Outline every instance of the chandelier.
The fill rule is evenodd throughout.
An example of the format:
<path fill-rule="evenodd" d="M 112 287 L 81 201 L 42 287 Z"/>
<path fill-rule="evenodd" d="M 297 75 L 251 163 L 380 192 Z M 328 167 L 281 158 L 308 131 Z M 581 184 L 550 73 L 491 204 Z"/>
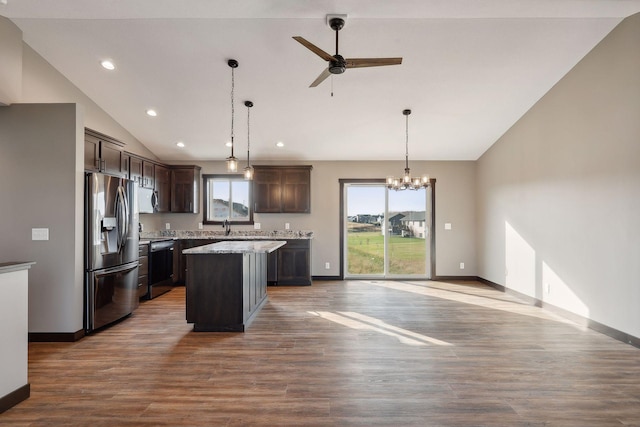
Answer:
<path fill-rule="evenodd" d="M 408 159 L 408 143 L 409 139 L 408 132 L 408 118 L 411 113 L 411 109 L 406 109 L 402 112 L 406 119 L 406 129 L 405 133 L 406 137 L 405 148 L 405 164 L 404 175 L 400 178 L 388 176 L 386 180 L 386 188 L 398 191 L 407 189 L 416 190 L 428 187 L 430 182 L 429 174 L 413 178 L 411 177 Z"/>
<path fill-rule="evenodd" d="M 233 173 L 237 172 L 238 166 L 238 159 L 234 155 L 234 90 L 235 86 L 234 77 L 234 69 L 238 67 L 238 63 L 235 59 L 231 59 L 227 61 L 230 68 L 231 67 L 232 76 L 231 97 L 231 155 L 226 159 L 227 171 Z"/>
<path fill-rule="evenodd" d="M 247 180 L 252 180 L 253 176 L 254 170 L 250 163 L 250 110 L 253 105 L 253 101 L 245 101 L 244 104 L 247 108 L 247 165 L 244 169 L 244 178 Z"/>

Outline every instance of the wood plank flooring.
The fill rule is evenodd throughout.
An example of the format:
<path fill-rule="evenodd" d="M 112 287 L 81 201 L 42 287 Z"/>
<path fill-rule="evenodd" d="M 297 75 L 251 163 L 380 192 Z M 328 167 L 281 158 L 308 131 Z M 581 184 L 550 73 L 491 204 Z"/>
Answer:
<path fill-rule="evenodd" d="M 269 287 L 269 300 L 246 333 L 196 333 L 185 321 L 184 288 L 178 288 L 152 301 L 144 302 L 130 318 L 74 343 L 29 343 L 29 377 L 32 397 L 0 415 L 0 426 L 376 426 L 640 426 L 640 349 L 575 325 L 544 310 L 528 306 L 513 297 L 473 281 L 459 283 L 392 281 L 315 282 L 309 287 Z"/>

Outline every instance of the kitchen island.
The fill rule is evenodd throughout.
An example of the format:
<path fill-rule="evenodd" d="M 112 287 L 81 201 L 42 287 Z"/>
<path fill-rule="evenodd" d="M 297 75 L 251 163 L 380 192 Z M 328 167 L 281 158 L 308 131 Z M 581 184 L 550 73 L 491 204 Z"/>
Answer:
<path fill-rule="evenodd" d="M 243 332 L 255 318 L 267 299 L 267 255 L 287 243 L 282 241 L 258 240 L 246 241 L 225 241 L 187 249 L 183 251 L 187 261 L 186 286 L 186 321 L 194 324 L 194 331 L 203 332 L 224 332 L 228 331 Z"/>

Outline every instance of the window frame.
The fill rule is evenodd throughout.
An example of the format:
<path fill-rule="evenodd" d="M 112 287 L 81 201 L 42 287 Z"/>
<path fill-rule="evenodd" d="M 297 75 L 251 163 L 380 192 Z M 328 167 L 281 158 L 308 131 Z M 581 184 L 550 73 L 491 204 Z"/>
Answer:
<path fill-rule="evenodd" d="M 245 181 L 243 174 L 202 174 L 203 184 L 203 211 L 202 224 L 217 225 L 223 224 L 226 219 L 232 224 L 254 225 L 253 210 L 253 187 L 250 181 Z M 248 182 L 248 202 L 249 220 L 238 220 L 231 217 L 220 220 L 212 220 L 208 219 L 208 212 L 210 192 L 210 181 L 215 180 L 222 181 L 227 180 L 230 187 L 233 182 L 243 181 L 244 182 Z M 230 190 L 229 194 L 232 194 L 231 187 Z"/>

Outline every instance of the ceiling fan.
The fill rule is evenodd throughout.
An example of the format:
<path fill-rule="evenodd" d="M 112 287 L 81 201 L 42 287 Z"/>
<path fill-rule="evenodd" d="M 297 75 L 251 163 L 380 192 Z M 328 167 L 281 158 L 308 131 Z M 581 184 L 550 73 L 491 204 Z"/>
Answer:
<path fill-rule="evenodd" d="M 356 68 L 380 66 L 393 65 L 398 65 L 402 63 L 402 57 L 390 58 L 356 58 L 346 59 L 338 53 L 338 33 L 344 27 L 346 15 L 328 15 L 327 20 L 330 27 L 335 31 L 336 39 L 336 55 L 331 55 L 300 36 L 293 36 L 294 39 L 329 63 L 327 68 L 311 83 L 310 87 L 316 87 L 332 74 L 343 74 L 347 68 Z"/>

